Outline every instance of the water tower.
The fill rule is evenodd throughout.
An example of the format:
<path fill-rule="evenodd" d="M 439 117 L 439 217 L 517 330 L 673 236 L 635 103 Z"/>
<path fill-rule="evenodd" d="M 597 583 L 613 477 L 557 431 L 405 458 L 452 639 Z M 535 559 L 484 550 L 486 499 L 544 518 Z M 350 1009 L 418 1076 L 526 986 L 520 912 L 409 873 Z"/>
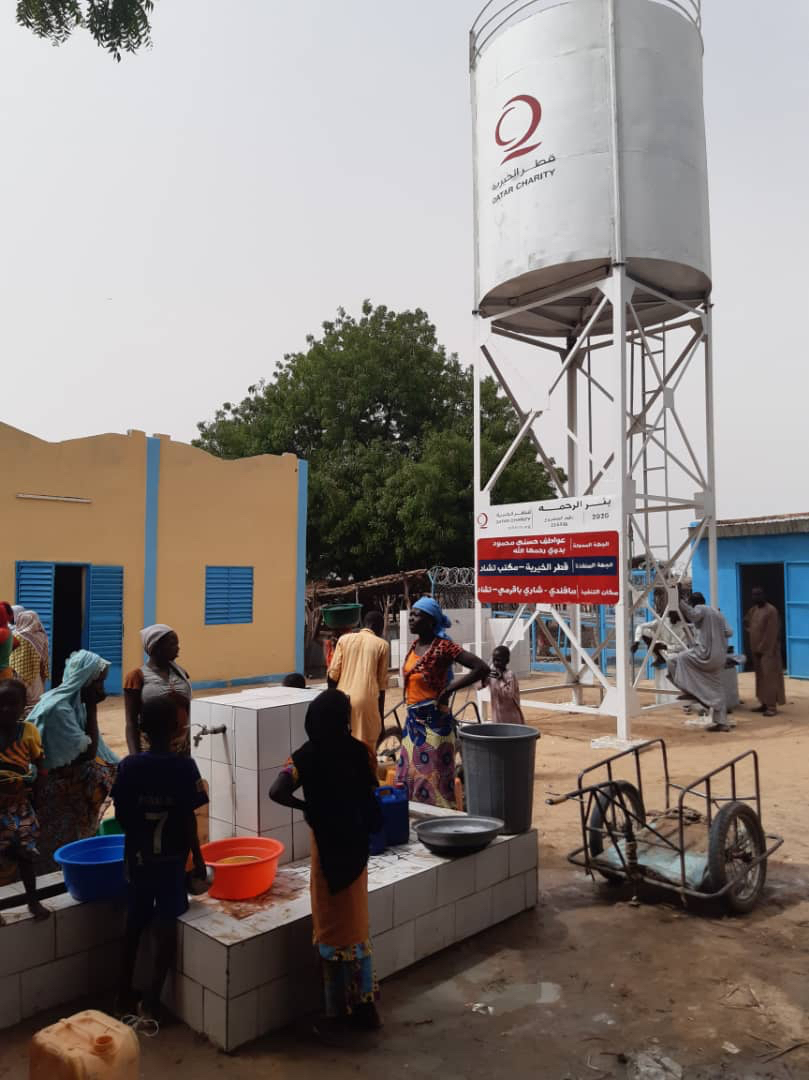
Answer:
<path fill-rule="evenodd" d="M 697 522 L 696 541 L 709 540 L 712 600 L 717 597 L 714 480 L 709 218 L 703 102 L 701 0 L 490 0 L 471 29 L 470 56 L 474 121 L 476 309 L 480 348 L 475 363 L 475 467 L 478 647 L 482 648 L 484 620 L 500 607 L 510 614 L 494 622 L 494 640 L 513 645 L 530 634 L 555 661 L 562 676 L 525 705 L 616 717 L 618 741 L 629 740 L 631 717 L 661 704 L 659 695 L 648 696 L 646 647 L 633 657 L 630 646 L 637 621 L 654 622 L 655 642 L 667 611 L 676 608 L 678 583 L 691 572 L 689 526 Z M 492 374 L 521 417 L 520 435 L 491 474 L 482 475 L 480 384 Z M 521 440 L 529 438 L 554 481 L 558 499 L 497 506 L 491 495 Z"/>

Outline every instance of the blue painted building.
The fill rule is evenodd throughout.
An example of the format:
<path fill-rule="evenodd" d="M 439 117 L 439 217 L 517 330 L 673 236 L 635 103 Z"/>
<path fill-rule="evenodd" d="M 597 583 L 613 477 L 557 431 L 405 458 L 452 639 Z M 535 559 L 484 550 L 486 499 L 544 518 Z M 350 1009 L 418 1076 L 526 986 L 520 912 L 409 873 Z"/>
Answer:
<path fill-rule="evenodd" d="M 749 649 L 744 632 L 744 614 L 751 605 L 751 591 L 756 586 L 764 587 L 770 601 L 778 608 L 782 621 L 782 645 L 786 673 L 793 678 L 809 678 L 809 513 L 720 521 L 718 525 L 718 605 L 734 631 L 734 645 L 749 656 Z M 693 588 L 709 596 L 708 542 L 703 539 L 693 557 Z"/>

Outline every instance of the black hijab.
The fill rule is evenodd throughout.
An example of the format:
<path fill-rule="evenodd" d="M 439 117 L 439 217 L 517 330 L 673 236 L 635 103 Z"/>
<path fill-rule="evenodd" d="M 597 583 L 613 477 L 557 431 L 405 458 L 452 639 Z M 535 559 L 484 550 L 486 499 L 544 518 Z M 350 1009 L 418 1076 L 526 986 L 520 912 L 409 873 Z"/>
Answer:
<path fill-rule="evenodd" d="M 308 707 L 305 724 L 308 741 L 291 756 L 300 779 L 307 808 L 306 819 L 314 833 L 321 865 L 331 893 L 336 893 L 352 884 L 362 872 L 368 861 L 370 834 L 381 826 L 381 813 L 374 791 L 378 784 L 367 747 L 350 735 L 351 708 L 349 697 L 337 690 L 327 690 L 319 695 Z"/>

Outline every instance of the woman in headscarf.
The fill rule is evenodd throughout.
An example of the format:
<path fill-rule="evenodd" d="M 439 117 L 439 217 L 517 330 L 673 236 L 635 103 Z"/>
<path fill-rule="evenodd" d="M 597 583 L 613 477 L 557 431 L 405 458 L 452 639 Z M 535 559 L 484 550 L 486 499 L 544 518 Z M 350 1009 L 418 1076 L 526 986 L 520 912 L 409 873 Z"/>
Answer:
<path fill-rule="evenodd" d="M 95 835 L 114 783 L 118 758 L 106 745 L 98 729 L 97 705 L 106 698 L 104 683 L 109 667 L 108 661 L 88 650 L 80 650 L 69 657 L 65 665 L 62 683 L 44 694 L 27 719 L 38 728 L 44 751 L 43 765 L 47 771 L 38 784 L 35 807 L 41 828 L 39 846 L 42 861 L 37 866 L 39 874 L 57 868 L 52 861 L 52 854 L 61 845 Z"/>
<path fill-rule="evenodd" d="M 143 704 L 149 700 L 165 699 L 171 702 L 175 709 L 176 721 L 170 744 L 172 752 L 190 755 L 190 706 L 192 691 L 188 673 L 175 663 L 179 650 L 179 637 L 172 627 L 162 624 L 155 624 L 140 630 L 141 641 L 148 660 L 144 665 L 126 675 L 124 683 L 127 746 L 131 755 L 143 751 L 140 721 Z"/>
<path fill-rule="evenodd" d="M 13 671 L 11 665 L 11 655 L 14 644 L 13 634 L 9 627 L 10 621 L 10 605 L 6 602 L 0 602 L 0 681 L 13 678 Z"/>
<path fill-rule="evenodd" d="M 367 866 L 371 833 L 381 826 L 381 812 L 374 793 L 377 783 L 375 760 L 366 746 L 351 735 L 351 707 L 349 697 L 334 688 L 321 693 L 308 707 L 305 724 L 308 741 L 294 753 L 271 787 L 270 797 L 279 804 L 303 811 L 312 832 L 310 885 L 314 938 L 321 960 L 327 1018 L 335 1025 L 347 1023 L 367 1030 L 381 1026 L 377 1010 L 378 987 L 374 974 L 368 914 Z M 305 802 L 292 794 L 302 785 Z"/>
<path fill-rule="evenodd" d="M 12 656 L 12 663 L 18 679 L 26 685 L 28 711 L 37 704 L 44 692 L 45 682 L 49 677 L 49 651 L 47 634 L 36 612 L 27 609 L 21 611 L 17 616 L 14 630 L 15 644 Z"/>
<path fill-rule="evenodd" d="M 424 596 L 412 606 L 409 615 L 409 629 L 415 639 L 404 661 L 402 672 L 407 714 L 395 781 L 407 784 L 409 800 L 455 809 L 454 789 L 456 744 L 454 722 L 449 705 L 452 696 L 456 691 L 477 683 L 486 684 L 490 669 L 483 660 L 450 640 L 446 632 L 451 623 L 435 600 Z M 452 679 L 452 664 L 457 663 L 470 670 Z"/>

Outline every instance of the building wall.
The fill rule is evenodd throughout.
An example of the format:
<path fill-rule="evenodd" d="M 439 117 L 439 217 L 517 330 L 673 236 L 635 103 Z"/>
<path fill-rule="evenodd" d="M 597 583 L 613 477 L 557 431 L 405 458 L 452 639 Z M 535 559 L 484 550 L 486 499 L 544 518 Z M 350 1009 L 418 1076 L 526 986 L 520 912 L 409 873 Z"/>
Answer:
<path fill-rule="evenodd" d="M 743 641 L 743 621 L 744 613 L 741 609 L 738 566 L 762 563 L 809 562 L 809 534 L 792 533 L 780 535 L 720 538 L 717 545 L 719 590 L 718 605 L 734 632 L 734 645 L 741 650 Z M 708 546 L 706 541 L 702 541 L 695 552 L 693 563 L 693 589 L 709 596 Z"/>
<path fill-rule="evenodd" d="M 156 621 L 173 625 L 181 636 L 181 664 L 188 669 L 194 683 L 253 679 L 285 673 L 296 669 L 298 626 L 298 532 L 300 463 L 292 453 L 277 457 L 267 455 L 233 461 L 221 460 L 193 447 L 160 438 L 156 605 Z M 254 567 L 253 623 L 231 625 L 205 625 L 205 569 L 207 565 Z"/>
<path fill-rule="evenodd" d="M 175 627 L 181 638 L 183 663 L 197 686 L 225 685 L 233 681 L 277 678 L 303 667 L 307 463 L 290 454 L 225 461 L 165 436 L 148 438 L 140 431 L 49 443 L 0 423 L 0 453 L 7 466 L 0 473 L 0 505 L 4 529 L 0 530 L 0 599 L 15 600 L 17 560 L 123 566 L 123 672 L 143 663 L 138 631 L 145 623 L 164 622 Z M 253 623 L 206 627 L 204 619 L 206 565 L 254 567 Z M 19 493 L 88 499 L 81 503 L 19 499 Z"/>
<path fill-rule="evenodd" d="M 110 434 L 56 443 L 47 442 L 0 423 L 0 450 L 5 466 L 0 472 L 0 502 L 3 524 L 0 534 L 0 599 L 14 600 L 16 560 L 66 562 L 124 566 L 124 621 L 123 668 L 140 663 L 141 652 L 137 633 L 142 612 L 144 564 L 143 560 L 144 528 L 143 520 L 146 488 L 146 438 L 142 431 L 126 435 Z M 91 500 L 89 504 L 17 499 L 18 493 L 79 497 Z"/>

